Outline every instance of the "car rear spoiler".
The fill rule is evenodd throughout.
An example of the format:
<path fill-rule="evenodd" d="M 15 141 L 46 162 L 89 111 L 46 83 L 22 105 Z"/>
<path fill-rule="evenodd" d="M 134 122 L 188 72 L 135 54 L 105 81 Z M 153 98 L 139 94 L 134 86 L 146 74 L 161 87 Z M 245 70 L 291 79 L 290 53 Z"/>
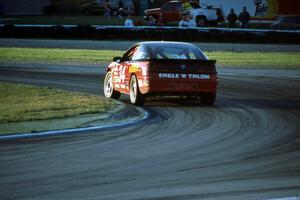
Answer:
<path fill-rule="evenodd" d="M 215 65 L 217 61 L 215 60 L 211 60 L 195 59 L 149 59 L 149 61 L 158 62 L 170 62 L 172 61 L 176 63 L 185 63 L 183 62 L 190 63 L 195 63 L 204 64 L 211 65 Z"/>

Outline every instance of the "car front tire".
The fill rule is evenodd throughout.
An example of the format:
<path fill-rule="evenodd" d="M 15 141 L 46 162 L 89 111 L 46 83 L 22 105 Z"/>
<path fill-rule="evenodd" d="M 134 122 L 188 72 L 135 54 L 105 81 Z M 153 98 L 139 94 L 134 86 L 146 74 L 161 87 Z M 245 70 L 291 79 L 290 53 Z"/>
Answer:
<path fill-rule="evenodd" d="M 104 96 L 107 98 L 119 99 L 121 94 L 121 93 L 115 90 L 114 91 L 112 79 L 112 74 L 109 70 L 109 72 L 107 72 L 105 77 L 104 84 Z"/>

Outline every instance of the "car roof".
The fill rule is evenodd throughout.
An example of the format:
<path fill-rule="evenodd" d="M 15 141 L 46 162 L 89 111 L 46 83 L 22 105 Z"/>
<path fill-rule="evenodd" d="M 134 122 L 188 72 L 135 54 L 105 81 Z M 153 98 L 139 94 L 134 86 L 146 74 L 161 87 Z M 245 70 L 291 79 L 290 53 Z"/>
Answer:
<path fill-rule="evenodd" d="M 146 46 L 157 45 L 177 45 L 175 44 L 180 45 L 194 46 L 193 44 L 184 42 L 180 42 L 166 41 L 147 41 L 145 42 L 140 42 L 135 44 L 134 46 L 140 45 L 144 46 L 148 47 Z"/>

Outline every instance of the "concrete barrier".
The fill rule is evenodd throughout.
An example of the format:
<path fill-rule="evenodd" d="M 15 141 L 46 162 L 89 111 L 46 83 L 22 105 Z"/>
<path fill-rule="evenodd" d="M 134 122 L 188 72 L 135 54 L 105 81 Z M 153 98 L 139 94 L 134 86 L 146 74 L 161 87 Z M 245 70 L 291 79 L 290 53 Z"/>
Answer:
<path fill-rule="evenodd" d="M 109 40 L 113 39 L 130 40 L 163 40 L 182 41 L 205 42 L 219 42 L 254 43 L 273 43 L 300 44 L 300 31 L 299 31 L 256 29 L 239 29 L 217 28 L 189 28 L 167 27 L 152 27 L 146 26 L 129 28 L 121 26 L 106 26 L 84 25 L 25 25 L 0 25 L 0 37 L 5 38 L 37 38 L 72 39 L 88 39 Z"/>

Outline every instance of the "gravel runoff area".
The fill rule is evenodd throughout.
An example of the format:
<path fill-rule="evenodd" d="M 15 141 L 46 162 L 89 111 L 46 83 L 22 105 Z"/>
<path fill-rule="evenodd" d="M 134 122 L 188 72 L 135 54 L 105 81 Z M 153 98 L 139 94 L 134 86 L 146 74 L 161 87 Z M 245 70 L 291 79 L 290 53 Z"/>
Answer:
<path fill-rule="evenodd" d="M 45 40 L 39 39 L 12 39 L 0 38 L 0 47 L 24 47 L 47 48 L 59 48 L 82 49 L 97 49 L 120 50 L 124 50 L 128 48 L 133 44 L 140 41 L 122 41 L 118 40 L 108 41 L 83 40 L 61 40 L 49 39 Z M 203 50 L 208 51 L 225 51 L 248 52 L 300 52 L 300 45 L 293 45 L 271 44 L 250 44 L 228 43 L 193 43 L 198 46 Z"/>

